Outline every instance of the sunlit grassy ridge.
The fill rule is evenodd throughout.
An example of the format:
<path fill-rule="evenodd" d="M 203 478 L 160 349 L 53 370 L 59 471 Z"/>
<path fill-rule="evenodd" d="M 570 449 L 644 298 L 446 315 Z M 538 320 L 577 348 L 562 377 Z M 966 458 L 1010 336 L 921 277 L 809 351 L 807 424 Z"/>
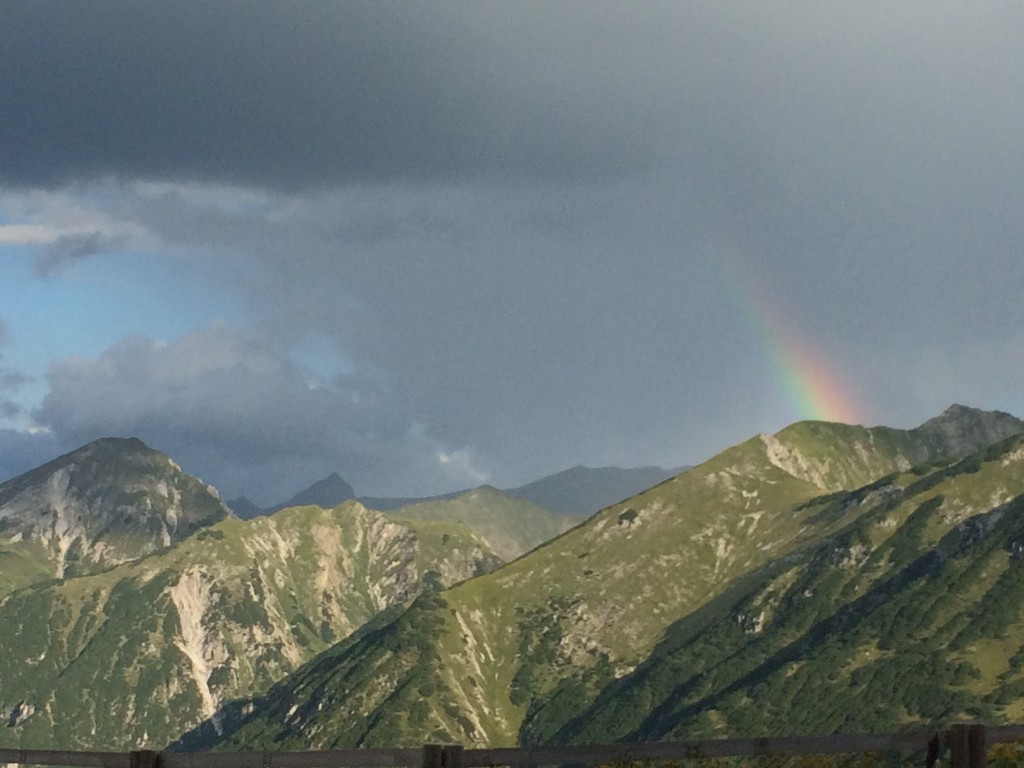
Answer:
<path fill-rule="evenodd" d="M 743 623 L 780 620 L 777 643 L 797 642 L 802 626 L 778 605 L 817 605 L 791 597 L 809 592 L 835 608 L 836 575 L 814 572 L 805 560 L 860 523 L 866 543 L 848 547 L 855 562 L 863 548 L 903 541 L 900 558 L 924 545 L 915 530 L 941 538 L 944 524 L 911 516 L 917 494 L 940 494 L 929 483 L 941 484 L 952 505 L 935 514 L 968 508 L 979 514 L 1014 497 L 1013 467 L 974 457 L 985 470 L 973 484 L 964 481 L 970 461 L 955 469 L 909 470 L 922 462 L 962 456 L 1021 428 L 1016 419 L 953 411 L 917 430 L 868 429 L 815 422 L 798 424 L 773 436 L 758 436 L 669 481 L 603 511 L 581 525 L 497 571 L 420 600 L 395 621 L 349 647 L 334 649 L 271 691 L 224 744 L 304 746 L 415 744 L 431 738 L 492 745 L 666 733 L 686 718 L 708 731 L 737 728 L 728 715 L 708 706 L 689 713 L 672 709 L 673 682 L 666 691 L 641 681 L 687 679 L 715 662 L 716 635 L 703 635 L 703 628 L 720 620 L 751 641 L 767 635 L 764 626 L 747 633 Z M 892 556 L 877 555 L 879 574 L 889 570 Z M 651 671 L 664 658 L 671 675 Z M 909 494 L 902 505 L 892 503 L 893 494 Z M 703 643 L 708 655 L 686 651 Z M 666 720 L 649 720 L 657 712 L 668 712 Z M 738 661 L 737 675 L 750 674 Z"/>
<path fill-rule="evenodd" d="M 970 718 L 1011 721 L 1019 710 L 1024 689 L 1013 690 L 1024 631 L 1015 594 L 1020 564 L 1013 542 L 1024 541 L 1024 451 L 1018 438 L 951 466 L 892 476 L 865 493 L 844 494 L 810 508 L 825 516 L 844 508 L 848 523 L 827 538 L 766 566 L 754 577 L 670 628 L 653 656 L 632 674 L 604 690 L 596 703 L 560 729 L 559 737 L 585 740 L 599 733 L 620 738 L 666 738 L 676 736 L 795 732 L 868 731 Z"/>

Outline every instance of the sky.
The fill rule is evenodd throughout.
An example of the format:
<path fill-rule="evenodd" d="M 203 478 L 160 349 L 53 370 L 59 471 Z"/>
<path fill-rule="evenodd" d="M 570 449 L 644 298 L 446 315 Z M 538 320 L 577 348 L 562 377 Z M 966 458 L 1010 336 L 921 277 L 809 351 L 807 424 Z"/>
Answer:
<path fill-rule="evenodd" d="M 0 0 L 0 480 L 104 435 L 138 436 L 231 497 L 243 494 L 268 506 L 336 470 L 362 495 L 427 495 L 483 484 L 512 487 L 577 464 L 668 467 L 696 463 L 737 442 L 805 418 L 911 427 L 957 403 L 1024 414 L 1024 5 L 998 2 L 606 2 L 602 0 L 423 2 L 179 2 Z"/>

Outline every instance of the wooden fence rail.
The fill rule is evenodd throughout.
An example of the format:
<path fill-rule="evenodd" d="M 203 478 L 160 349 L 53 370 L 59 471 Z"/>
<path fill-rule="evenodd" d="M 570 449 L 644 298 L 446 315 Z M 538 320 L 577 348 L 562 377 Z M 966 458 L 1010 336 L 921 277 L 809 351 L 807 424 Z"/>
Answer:
<path fill-rule="evenodd" d="M 590 765 L 656 761 L 677 761 L 703 758 L 822 754 L 828 755 L 874 752 L 923 752 L 930 767 L 948 749 L 950 768 L 985 768 L 987 745 L 1024 739 L 1024 725 L 986 727 L 982 725 L 955 725 L 944 731 L 924 731 L 886 734 L 770 737 L 758 738 L 475 749 L 456 744 L 429 744 L 419 748 L 389 749 L 351 749 L 292 752 L 271 751 L 186 753 L 143 751 L 123 752 L 84 752 L 0 749 L 0 764 L 63 766 L 78 768 L 489 768 L 497 766 Z"/>

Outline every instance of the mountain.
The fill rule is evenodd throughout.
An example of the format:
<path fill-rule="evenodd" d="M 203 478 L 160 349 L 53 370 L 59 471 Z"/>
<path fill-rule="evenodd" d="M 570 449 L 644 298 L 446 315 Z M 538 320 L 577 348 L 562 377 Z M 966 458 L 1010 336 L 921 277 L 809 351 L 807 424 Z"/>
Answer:
<path fill-rule="evenodd" d="M 510 561 L 570 528 L 577 520 L 557 514 L 526 501 L 514 498 L 490 486 L 484 486 L 462 493 L 452 498 L 419 502 L 389 511 L 388 516 L 401 520 L 442 521 L 461 524 L 475 531 L 493 552 L 506 561 Z"/>
<path fill-rule="evenodd" d="M 369 508 L 380 511 L 390 511 L 420 503 L 450 500 L 457 497 L 472 489 L 465 489 L 444 494 L 421 497 L 358 497 L 359 501 Z"/>
<path fill-rule="evenodd" d="M 493 745 L 707 733 L 762 733 L 768 724 L 785 731 L 835 724 L 842 708 L 859 711 L 860 701 L 841 698 L 842 679 L 856 680 L 876 708 L 887 679 L 918 687 L 909 700 L 922 703 L 940 689 L 963 693 L 980 680 L 1001 680 L 1003 705 L 984 711 L 1008 716 L 1020 708 L 1013 643 L 1024 634 L 1016 603 L 1014 554 L 1024 541 L 1012 524 L 1024 490 L 1024 444 L 1016 437 L 1024 425 L 1011 416 L 956 407 L 912 431 L 802 421 L 774 435 L 759 435 L 692 469 L 610 508 L 499 570 L 420 598 L 385 626 L 331 649 L 235 714 L 221 747 L 316 748 L 420 743 L 434 739 Z M 1012 637 L 998 663 L 976 660 L 977 671 L 959 666 L 974 638 L 956 633 L 988 616 L 973 600 L 995 603 L 1002 601 L 980 638 Z M 864 714 L 834 727 L 904 723 L 934 716 L 934 708 L 899 712 L 902 688 L 877 718 Z M 779 686 L 796 702 L 799 685 L 834 696 L 829 706 L 798 708 L 807 718 L 784 728 L 796 705 L 772 703 Z M 938 627 L 963 641 L 961 657 L 947 663 L 924 634 Z M 989 554 L 957 561 L 957 551 L 984 539 Z M 915 675 L 895 674 L 909 647 Z M 929 591 L 912 593 L 896 586 L 930 583 Z M 886 609 L 888 597 L 899 594 L 901 611 Z M 872 616 L 878 605 L 887 611 L 888 623 Z M 947 601 L 941 609 L 931 607 L 939 595 Z"/>
<path fill-rule="evenodd" d="M 526 501 L 562 515 L 587 516 L 604 507 L 633 495 L 673 476 L 684 470 L 649 467 L 626 469 L 615 467 L 593 468 L 577 466 L 522 486 L 501 491 L 509 496 Z M 226 503 L 240 517 L 247 519 L 260 514 L 268 514 L 287 507 L 314 504 L 327 508 L 356 497 L 351 486 L 335 473 L 292 497 L 289 501 L 264 509 L 259 508 L 244 496 Z M 417 497 L 357 497 L 368 508 L 380 511 L 392 511 L 416 504 L 452 500 L 475 489 L 468 489 L 433 496 Z"/>
<path fill-rule="evenodd" d="M 573 523 L 570 519 L 524 500 L 518 500 L 489 486 L 438 496 L 412 499 L 382 498 L 361 498 L 360 502 L 369 508 L 386 512 L 395 519 L 448 522 L 462 524 L 476 532 L 491 551 L 503 560 L 511 560 L 571 527 Z M 262 511 L 244 497 L 228 502 L 228 506 L 242 519 L 250 519 L 294 506 L 313 505 L 330 508 L 354 497 L 351 486 L 336 473 L 331 475 L 292 497 L 288 502 Z"/>
<path fill-rule="evenodd" d="M 261 511 L 257 514 L 271 514 L 285 508 L 296 506 L 314 505 L 329 509 L 334 507 L 345 501 L 356 498 L 352 488 L 336 471 L 331 474 L 292 496 L 289 500 Z"/>
<path fill-rule="evenodd" d="M 329 509 L 303 505 L 245 522 L 229 514 L 212 490 L 136 440 L 101 440 L 0 486 L 0 720 L 0 747 L 119 750 L 143 746 L 312 748 L 449 741 L 492 745 L 793 731 L 870 730 L 959 718 L 1020 719 L 1024 711 L 1024 617 L 1017 600 L 1024 578 L 1024 423 L 1008 415 L 955 406 L 915 429 L 901 430 L 803 422 L 741 443 L 700 465 L 603 510 L 501 567 L 495 548 L 510 557 L 532 545 L 558 517 L 489 487 L 384 515 L 351 500 Z"/>
<path fill-rule="evenodd" d="M 491 570 L 501 562 L 467 527 L 445 522 L 398 522 L 351 501 L 329 510 L 314 506 L 294 507 L 246 522 L 229 516 L 158 552 L 97 573 L 49 581 L 13 591 L 0 601 L 0 717 L 12 725 L 0 730 L 0 747 L 75 749 L 161 747 L 207 719 L 212 734 L 221 727 L 217 716 L 224 702 L 258 694 L 311 658 L 381 614 L 416 597 Z"/>
<path fill-rule="evenodd" d="M 931 419 L 911 432 L 928 443 L 928 452 L 933 455 L 956 457 L 964 456 L 982 445 L 989 445 L 1011 436 L 1024 432 L 1024 421 L 1000 411 L 984 411 L 955 403 L 937 417 Z"/>
<path fill-rule="evenodd" d="M 0 593 L 46 576 L 60 578 L 97 571 L 168 547 L 199 530 L 231 515 L 213 488 L 183 472 L 169 457 L 151 449 L 138 439 L 105 438 L 91 443 L 0 485 Z"/>
<path fill-rule="evenodd" d="M 627 469 L 615 467 L 592 468 L 581 466 L 577 466 L 518 487 L 505 490 L 506 494 L 567 515 L 588 516 L 610 505 L 623 500 L 679 474 L 684 469 L 665 469 L 658 467 L 643 467 Z"/>
<path fill-rule="evenodd" d="M 250 519 L 264 513 L 261 508 L 245 496 L 241 496 L 234 499 L 227 500 L 225 503 L 234 514 L 241 519 Z"/>
<path fill-rule="evenodd" d="M 847 523 L 833 535 L 769 565 L 744 584 L 670 627 L 653 655 L 631 674 L 605 688 L 594 703 L 562 726 L 552 739 L 582 741 L 598 738 L 649 739 L 777 732 L 866 732 L 963 720 L 1019 722 L 1024 714 L 1024 615 L 1019 598 L 1024 579 L 1024 438 L 1017 436 L 948 466 L 900 473 L 870 487 L 817 500 L 808 510 L 827 517 L 840 515 Z"/>

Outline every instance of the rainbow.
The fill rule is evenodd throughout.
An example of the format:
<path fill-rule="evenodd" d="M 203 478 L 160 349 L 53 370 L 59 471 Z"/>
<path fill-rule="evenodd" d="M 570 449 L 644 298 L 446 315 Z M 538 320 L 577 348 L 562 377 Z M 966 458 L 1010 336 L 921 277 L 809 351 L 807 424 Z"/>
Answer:
<path fill-rule="evenodd" d="M 860 409 L 835 372 L 820 353 L 806 337 L 783 325 L 777 320 L 772 323 L 766 323 L 764 337 L 770 341 L 771 358 L 777 370 L 777 377 L 787 398 L 800 419 L 808 419 L 855 424 L 863 423 Z"/>
<path fill-rule="evenodd" d="M 764 280 L 753 280 L 749 269 L 743 269 L 736 258 L 724 258 L 720 263 L 724 283 L 733 303 L 757 337 L 768 364 L 774 371 L 773 377 L 798 418 L 854 424 L 864 423 L 863 412 L 836 370 L 836 365 L 783 315 L 781 302 L 772 299 Z"/>

